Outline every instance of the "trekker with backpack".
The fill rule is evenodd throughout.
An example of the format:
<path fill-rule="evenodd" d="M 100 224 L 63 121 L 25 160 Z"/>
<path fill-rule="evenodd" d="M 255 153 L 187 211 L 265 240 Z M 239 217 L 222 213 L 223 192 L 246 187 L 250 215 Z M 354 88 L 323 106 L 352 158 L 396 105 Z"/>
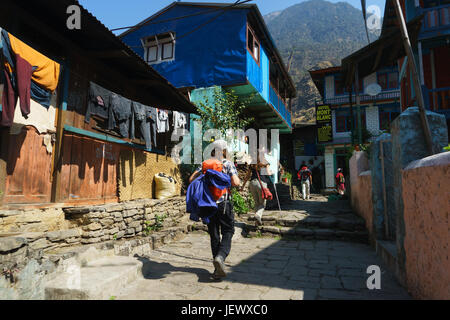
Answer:
<path fill-rule="evenodd" d="M 219 196 L 215 200 L 217 207 L 211 210 L 207 220 L 208 231 L 210 236 L 211 247 L 213 258 L 213 262 L 215 269 L 212 276 L 214 280 L 218 280 L 226 276 L 225 266 L 224 262 L 230 252 L 231 248 L 232 238 L 234 234 L 234 217 L 233 208 L 231 200 L 231 193 L 228 187 L 223 192 L 218 190 L 218 188 L 210 186 L 209 190 L 212 195 Z M 231 186 L 240 186 L 240 180 L 235 165 L 227 159 L 227 143 L 223 140 L 216 140 L 213 144 L 214 149 L 211 154 L 211 158 L 204 161 L 200 167 L 193 173 L 189 179 L 190 184 L 199 181 L 194 181 L 205 173 L 213 173 L 219 171 L 228 176 L 231 182 Z M 216 150 L 221 150 L 222 154 L 218 153 L 216 158 Z M 188 193 L 193 191 L 188 189 Z"/>
<path fill-rule="evenodd" d="M 344 195 L 345 191 L 345 179 L 341 168 L 338 168 L 337 173 L 335 177 L 336 183 L 336 188 L 338 192 L 340 195 Z"/>
<path fill-rule="evenodd" d="M 242 188 L 246 185 L 247 182 L 250 178 L 249 190 L 254 200 L 255 204 L 255 215 L 258 225 L 262 225 L 262 216 L 266 206 L 266 199 L 272 200 L 273 196 L 267 187 L 267 180 L 266 175 L 270 176 L 271 174 L 269 167 L 269 163 L 263 159 L 261 162 L 261 156 L 255 164 L 250 164 L 250 170 L 248 171 L 243 183 Z M 266 168 L 267 171 L 266 174 L 261 174 L 262 168 Z"/>
<path fill-rule="evenodd" d="M 312 173 L 310 169 L 303 163 L 300 169 L 297 174 L 298 178 L 301 182 L 302 190 L 302 196 L 303 200 L 310 199 L 310 187 L 312 183 Z"/>

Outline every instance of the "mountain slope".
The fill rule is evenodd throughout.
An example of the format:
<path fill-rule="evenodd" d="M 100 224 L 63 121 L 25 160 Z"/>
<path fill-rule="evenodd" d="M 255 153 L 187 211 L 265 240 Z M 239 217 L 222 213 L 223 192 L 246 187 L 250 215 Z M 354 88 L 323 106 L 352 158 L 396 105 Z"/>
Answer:
<path fill-rule="evenodd" d="M 316 100 L 320 100 L 320 96 L 309 76 L 308 70 L 327 67 L 340 64 L 342 58 L 368 44 L 361 11 L 345 2 L 333 3 L 322 0 L 311 0 L 294 5 L 284 10 L 271 13 L 264 17 L 267 25 L 285 63 L 288 64 L 288 57 L 293 53 L 291 67 L 289 71 L 298 89 L 298 96 L 293 102 L 293 117 L 298 122 L 311 122 L 312 109 Z M 370 33 L 370 40 L 373 41 L 377 38 L 376 34 Z"/>

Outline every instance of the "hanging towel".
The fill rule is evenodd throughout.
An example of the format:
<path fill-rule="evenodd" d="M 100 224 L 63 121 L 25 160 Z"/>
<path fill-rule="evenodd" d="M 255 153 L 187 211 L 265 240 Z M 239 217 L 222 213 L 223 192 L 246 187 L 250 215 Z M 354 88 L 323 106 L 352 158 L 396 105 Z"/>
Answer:
<path fill-rule="evenodd" d="M 59 79 L 60 69 L 60 65 L 42 54 L 26 44 L 12 35 L 13 34 L 8 33 L 11 46 L 12 49 L 15 54 L 19 54 L 22 58 L 26 60 L 33 66 L 37 67 L 35 71 L 32 76 L 33 80 L 44 88 L 50 91 L 54 91 L 57 87 Z"/>
<path fill-rule="evenodd" d="M 1 34 L 3 49 L 3 54 L 5 58 L 5 70 L 8 71 L 12 87 L 15 91 L 17 89 L 16 82 L 16 74 L 15 76 L 16 63 L 15 54 L 11 47 L 7 30 L 1 30 Z M 43 88 L 32 79 L 31 80 L 31 98 L 43 106 L 49 108 L 52 95 L 50 91 Z M 35 68 L 35 66 L 32 67 Z"/>

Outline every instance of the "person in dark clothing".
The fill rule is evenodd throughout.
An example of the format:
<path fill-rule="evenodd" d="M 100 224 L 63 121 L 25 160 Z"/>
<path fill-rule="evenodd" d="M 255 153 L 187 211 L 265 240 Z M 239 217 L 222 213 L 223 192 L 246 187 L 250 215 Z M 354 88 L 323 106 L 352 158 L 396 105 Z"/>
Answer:
<path fill-rule="evenodd" d="M 225 266 L 224 262 L 231 250 L 232 238 L 234 234 L 234 214 L 231 199 L 231 195 L 228 191 L 216 201 L 218 208 L 216 214 L 209 218 L 208 230 L 210 237 L 211 247 L 213 258 L 213 262 L 215 269 L 212 277 L 214 280 L 218 280 L 226 276 Z M 211 155 L 211 158 L 216 158 L 215 150 L 222 150 L 223 160 L 218 156 L 219 160 L 222 160 L 223 168 L 222 172 L 227 174 L 231 177 L 231 186 L 240 186 L 240 180 L 235 166 L 231 161 L 227 160 L 227 143 L 222 140 L 218 140 L 213 143 L 214 149 Z M 200 176 L 202 172 L 202 165 L 190 176 L 189 183 L 193 182 L 196 178 Z"/>

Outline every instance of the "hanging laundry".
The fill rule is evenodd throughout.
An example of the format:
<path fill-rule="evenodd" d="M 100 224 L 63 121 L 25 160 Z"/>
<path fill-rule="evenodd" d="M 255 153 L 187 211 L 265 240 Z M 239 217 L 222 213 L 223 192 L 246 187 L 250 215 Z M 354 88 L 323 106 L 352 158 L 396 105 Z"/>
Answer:
<path fill-rule="evenodd" d="M 157 113 L 157 109 L 153 107 L 147 106 L 146 105 L 147 111 L 147 115 L 146 113 L 147 119 L 147 120 L 150 124 L 150 128 L 152 139 L 153 147 L 157 147 L 156 137 L 157 129 L 157 117 L 158 117 Z"/>
<path fill-rule="evenodd" d="M 157 132 L 160 133 L 164 133 L 169 131 L 169 115 L 167 110 L 157 109 L 157 115 L 158 113 L 157 120 Z"/>
<path fill-rule="evenodd" d="M 150 109 L 155 109 L 153 108 L 133 101 L 132 105 L 132 109 L 133 113 L 131 123 L 131 138 L 134 139 L 135 137 L 135 122 L 137 122 L 139 130 L 140 135 L 139 137 L 143 138 L 146 144 L 146 149 L 152 149 L 152 142 L 154 147 L 156 147 L 156 123 L 152 120 L 152 116 L 156 121 L 156 112 L 154 112 Z"/>
<path fill-rule="evenodd" d="M 173 113 L 173 117 L 174 129 L 188 129 L 187 126 L 188 126 L 187 117 L 186 113 L 175 111 Z"/>
<path fill-rule="evenodd" d="M 20 106 L 22 114 L 26 119 L 30 111 L 30 103 L 31 96 L 30 98 L 31 86 L 31 77 L 33 70 L 33 68 L 30 63 L 29 63 L 19 55 L 16 55 L 16 62 L 17 84 L 18 94 L 20 101 Z"/>
<path fill-rule="evenodd" d="M 35 71 L 32 76 L 33 80 L 44 88 L 50 91 L 54 91 L 57 87 L 59 79 L 60 71 L 60 65 L 34 49 L 12 35 L 13 34 L 8 33 L 11 46 L 12 49 L 15 54 L 18 54 L 32 65 L 37 67 Z"/>
<path fill-rule="evenodd" d="M 116 125 L 115 121 L 114 116 L 110 107 L 110 98 L 111 92 L 108 90 L 92 82 L 90 82 L 88 107 L 87 107 L 85 117 L 85 122 L 90 123 L 90 115 L 96 115 L 104 119 L 108 119 L 108 124 L 107 129 L 112 130 Z"/>
<path fill-rule="evenodd" d="M 111 92 L 109 100 L 110 102 L 110 107 L 112 111 L 113 115 L 119 126 L 119 131 L 122 137 L 127 138 L 129 137 L 130 127 L 130 122 L 132 114 L 132 101 L 117 94 Z"/>
<path fill-rule="evenodd" d="M 4 68 L 4 90 L 2 98 L 2 110 L 0 124 L 2 126 L 10 127 L 13 122 L 15 107 L 17 102 L 17 96 L 13 88 L 10 77 L 8 72 Z"/>
<path fill-rule="evenodd" d="M 17 89 L 15 76 L 16 63 L 15 54 L 10 44 L 8 32 L 3 29 L 1 32 L 1 39 L 3 47 L 2 50 L 5 60 L 4 69 L 8 71 L 12 87 L 15 91 Z M 52 95 L 51 91 L 45 89 L 41 87 L 31 78 L 31 98 L 43 106 L 49 108 Z M 34 70 L 39 67 L 33 65 Z"/>

